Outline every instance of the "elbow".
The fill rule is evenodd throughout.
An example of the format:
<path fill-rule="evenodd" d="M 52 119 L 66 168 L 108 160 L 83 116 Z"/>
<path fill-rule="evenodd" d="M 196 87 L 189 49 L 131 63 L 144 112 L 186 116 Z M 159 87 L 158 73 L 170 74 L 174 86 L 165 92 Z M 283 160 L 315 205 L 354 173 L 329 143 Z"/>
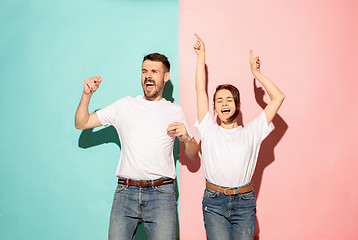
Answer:
<path fill-rule="evenodd" d="M 285 98 L 285 96 L 282 92 L 280 98 L 281 102 L 283 102 Z"/>
<path fill-rule="evenodd" d="M 278 101 L 282 103 L 284 100 L 285 99 L 285 95 L 281 92 L 279 94 L 278 93 L 276 97 L 277 101 Z"/>
<path fill-rule="evenodd" d="M 85 129 L 84 126 L 83 126 L 79 124 L 75 123 L 75 128 L 79 130 L 84 130 Z"/>
<path fill-rule="evenodd" d="M 282 93 L 278 94 L 277 94 L 272 98 L 271 102 L 274 103 L 279 106 L 282 104 L 285 98 L 285 95 Z"/>

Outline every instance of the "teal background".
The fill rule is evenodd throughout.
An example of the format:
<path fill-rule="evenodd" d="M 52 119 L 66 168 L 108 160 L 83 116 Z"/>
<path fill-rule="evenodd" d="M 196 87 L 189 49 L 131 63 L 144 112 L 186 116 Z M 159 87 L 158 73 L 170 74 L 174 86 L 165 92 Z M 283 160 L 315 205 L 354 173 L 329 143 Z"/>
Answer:
<path fill-rule="evenodd" d="M 0 100 L 1 104 L 0 181 L 0 239 L 106 239 L 107 235 L 111 205 L 116 183 L 115 172 L 120 152 L 118 145 L 105 139 L 93 143 L 84 136 L 84 141 L 79 142 L 82 131 L 74 129 L 74 114 L 80 100 L 84 80 L 89 77 L 100 75 L 103 79 L 102 85 L 91 100 L 90 111 L 102 108 L 118 99 L 128 95 L 135 96 L 142 93 L 140 82 L 140 69 L 143 55 L 153 52 L 160 52 L 167 55 L 172 65 L 173 102 L 179 103 L 178 63 L 178 0 L 169 1 L 149 0 L 93 0 L 89 1 L 79 0 L 73 1 L 67 0 L 7 1 L 1 0 L 0 5 L 0 27 L 1 31 L 0 46 Z M 141 230 L 137 239 L 144 238 Z"/>

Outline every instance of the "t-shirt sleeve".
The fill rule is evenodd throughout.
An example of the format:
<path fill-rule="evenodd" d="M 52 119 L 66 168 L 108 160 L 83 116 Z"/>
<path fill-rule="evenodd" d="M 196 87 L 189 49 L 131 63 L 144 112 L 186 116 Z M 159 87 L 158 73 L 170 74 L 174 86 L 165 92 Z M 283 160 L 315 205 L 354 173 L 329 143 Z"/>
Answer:
<path fill-rule="evenodd" d="M 112 125 L 113 125 L 118 116 L 118 115 L 120 112 L 120 106 L 122 101 L 120 100 L 119 100 L 115 102 L 102 109 L 101 109 L 96 112 L 99 120 L 103 126 Z"/>
<path fill-rule="evenodd" d="M 272 129 L 272 125 L 267 123 L 267 121 L 266 116 L 264 111 L 262 111 L 260 115 L 255 119 L 252 121 L 245 127 L 246 139 L 250 142 L 254 144 L 259 144 L 268 136 Z"/>
<path fill-rule="evenodd" d="M 200 123 L 200 125 L 197 119 L 194 125 L 194 126 L 197 130 L 201 139 L 203 139 L 204 138 L 206 133 L 212 131 L 217 124 L 214 121 L 210 115 L 210 112 L 208 111 Z"/>

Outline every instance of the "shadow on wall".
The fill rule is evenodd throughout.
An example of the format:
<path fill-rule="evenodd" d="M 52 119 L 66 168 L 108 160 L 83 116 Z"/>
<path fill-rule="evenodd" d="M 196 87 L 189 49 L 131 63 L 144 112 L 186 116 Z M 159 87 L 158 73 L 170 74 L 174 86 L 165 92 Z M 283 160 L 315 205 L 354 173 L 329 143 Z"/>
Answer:
<path fill-rule="evenodd" d="M 274 149 L 284 135 L 288 128 L 287 124 L 279 114 L 276 114 L 272 122 L 275 128 L 266 138 L 262 143 L 258 157 L 257 163 L 254 175 L 253 174 L 254 189 L 257 200 L 259 197 L 264 169 L 268 166 L 275 160 Z M 255 78 L 253 81 L 255 97 L 256 101 L 263 110 L 266 106 L 268 104 L 264 102 L 264 97 L 265 91 L 261 87 L 257 87 Z M 259 240 L 259 236 L 260 232 L 259 221 L 257 217 L 257 219 L 254 239 Z"/>
<path fill-rule="evenodd" d="M 103 144 L 108 143 L 115 143 L 121 150 L 121 145 L 119 139 L 116 129 L 112 126 L 108 126 L 98 131 L 93 131 L 93 128 L 83 130 L 79 138 L 78 145 L 80 148 L 84 148 L 84 149 Z"/>
<path fill-rule="evenodd" d="M 121 150 L 121 144 L 119 140 L 118 134 L 116 130 L 113 126 L 109 126 L 96 131 L 95 132 L 93 128 L 89 129 L 83 130 L 79 138 L 78 145 L 81 148 L 85 149 L 103 144 L 113 143 L 117 145 Z M 167 101 L 174 102 L 173 93 L 174 87 L 170 79 L 165 85 L 163 92 L 163 96 Z M 142 222 L 138 227 L 136 231 L 135 238 L 137 240 L 143 240 L 148 239 Z M 175 139 L 173 153 L 175 164 L 175 166 L 179 159 L 179 143 L 178 139 Z M 175 184 L 176 199 L 178 202 L 178 184 Z M 179 233 L 177 230 L 177 239 L 179 239 Z M 177 211 L 177 225 L 178 223 L 178 209 Z"/>

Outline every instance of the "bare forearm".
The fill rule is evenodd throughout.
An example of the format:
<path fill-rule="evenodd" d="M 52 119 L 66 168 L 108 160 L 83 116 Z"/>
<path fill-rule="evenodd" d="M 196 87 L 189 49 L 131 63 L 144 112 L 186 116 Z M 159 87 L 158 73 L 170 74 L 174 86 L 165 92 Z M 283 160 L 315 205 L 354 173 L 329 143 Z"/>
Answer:
<path fill-rule="evenodd" d="M 198 158 L 198 154 L 199 148 L 198 144 L 194 138 L 193 138 L 190 140 L 185 142 L 183 141 L 180 142 L 183 148 L 185 155 L 192 160 L 196 160 Z"/>
<path fill-rule="evenodd" d="M 82 97 L 78 107 L 76 111 L 75 118 L 75 128 L 80 129 L 84 129 L 87 122 L 88 122 L 90 115 L 88 109 L 89 104 L 90 100 L 92 94 L 90 94 L 82 93 Z"/>
<path fill-rule="evenodd" d="M 285 97 L 281 90 L 268 78 L 263 74 L 260 72 L 255 74 L 255 78 L 260 82 L 267 92 L 271 100 L 271 101 L 275 101 L 282 102 L 283 101 Z"/>
<path fill-rule="evenodd" d="M 259 73 L 261 72 L 254 74 L 256 79 L 261 83 L 269 95 L 271 99 L 271 100 L 266 106 L 264 109 L 265 115 L 266 115 L 266 119 L 268 124 L 273 120 L 283 101 L 285 97 L 283 93 L 281 91 L 274 83 L 261 73 Z"/>
<path fill-rule="evenodd" d="M 205 54 L 203 53 L 199 54 L 198 54 L 197 58 L 196 75 L 196 90 L 197 92 L 204 91 L 205 93 L 206 87 L 206 82 L 205 63 Z"/>
<path fill-rule="evenodd" d="M 209 109 L 208 102 L 208 98 L 206 90 L 206 82 L 205 61 L 205 55 L 206 54 L 202 53 L 198 55 L 197 60 L 196 81 L 196 88 L 197 108 L 197 115 L 199 123 L 200 123 L 208 111 Z"/>

